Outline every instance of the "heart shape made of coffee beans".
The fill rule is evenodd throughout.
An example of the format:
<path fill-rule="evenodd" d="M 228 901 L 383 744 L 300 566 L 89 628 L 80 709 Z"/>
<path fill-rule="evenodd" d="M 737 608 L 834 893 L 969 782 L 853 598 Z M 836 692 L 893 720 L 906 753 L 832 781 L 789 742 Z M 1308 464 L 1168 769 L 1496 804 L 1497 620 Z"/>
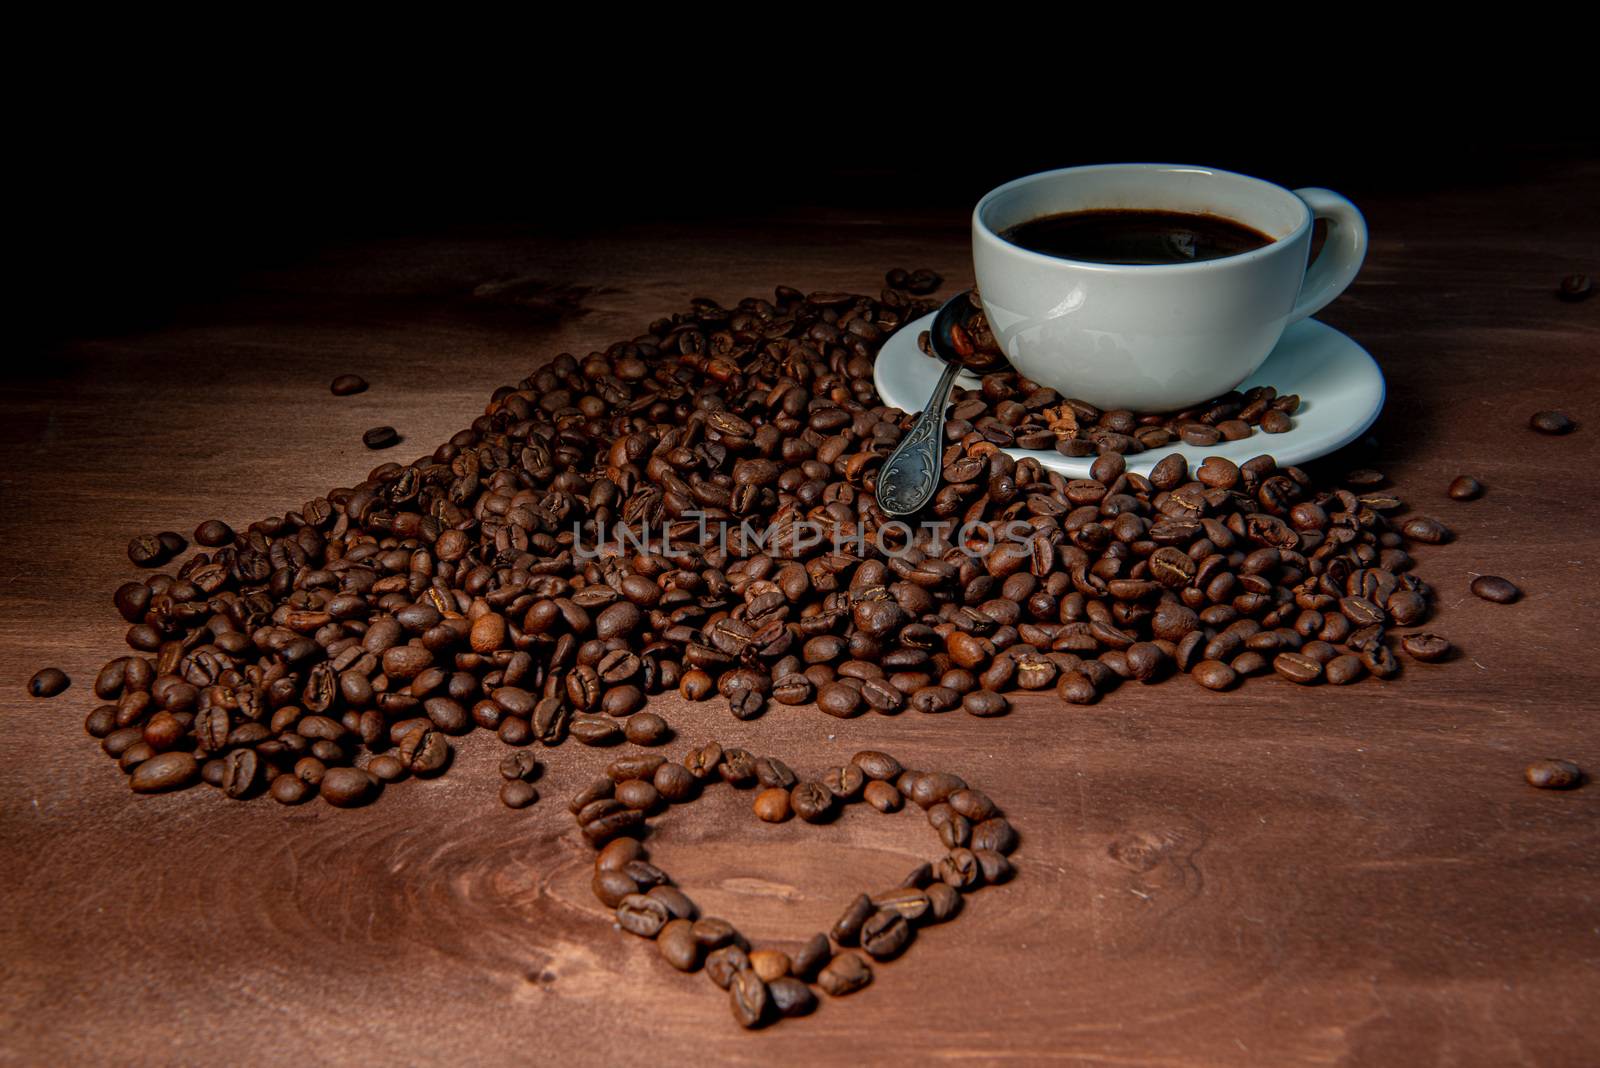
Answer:
<path fill-rule="evenodd" d="M 573 797 L 568 805 L 585 837 L 598 851 L 592 887 L 597 899 L 612 909 L 622 930 L 654 941 L 663 959 L 682 972 L 704 969 L 716 986 L 728 991 L 732 1012 L 739 1025 L 749 1029 L 812 1012 L 818 1003 L 813 984 L 832 997 L 846 996 L 872 982 L 872 967 L 855 949 L 880 962 L 898 957 L 912 941 L 917 927 L 949 920 L 961 909 L 966 893 L 1007 881 L 1014 872 L 1008 856 L 1017 846 L 1016 832 L 989 798 L 952 773 L 909 770 L 886 752 L 864 751 L 815 780 L 801 780 L 783 761 L 712 743 L 690 751 L 680 763 L 655 755 L 625 756 L 609 764 L 604 775 Z M 828 932 L 815 934 L 793 955 L 774 948 L 754 948 L 727 919 L 700 916 L 694 902 L 650 861 L 643 843 L 652 814 L 699 799 L 704 788 L 720 781 L 738 789 L 759 789 L 752 807 L 757 819 L 780 823 L 794 816 L 811 823 L 830 823 L 842 806 L 862 801 L 883 814 L 899 810 L 908 799 L 925 811 L 946 853 L 918 866 L 897 886 L 854 898 Z"/>

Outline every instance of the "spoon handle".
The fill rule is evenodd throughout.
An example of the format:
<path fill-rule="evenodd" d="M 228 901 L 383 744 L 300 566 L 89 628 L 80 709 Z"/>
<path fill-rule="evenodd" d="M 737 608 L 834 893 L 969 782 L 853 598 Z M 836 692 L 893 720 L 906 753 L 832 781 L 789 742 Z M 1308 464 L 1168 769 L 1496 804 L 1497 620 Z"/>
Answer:
<path fill-rule="evenodd" d="M 938 483 L 945 408 L 949 392 L 961 369 L 960 364 L 947 363 L 931 397 L 913 426 L 880 469 L 877 480 L 876 499 L 881 509 L 890 516 L 899 517 L 916 513 L 932 499 Z"/>

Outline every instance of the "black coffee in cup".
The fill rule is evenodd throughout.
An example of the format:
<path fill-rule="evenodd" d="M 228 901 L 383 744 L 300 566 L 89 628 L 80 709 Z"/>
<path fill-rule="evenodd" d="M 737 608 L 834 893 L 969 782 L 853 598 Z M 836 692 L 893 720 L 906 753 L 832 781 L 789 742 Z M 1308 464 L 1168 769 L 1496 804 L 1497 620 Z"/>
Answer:
<path fill-rule="evenodd" d="M 1110 209 L 1058 213 L 1030 220 L 1001 231 L 1001 238 L 1027 250 L 1070 260 L 1125 265 L 1174 264 L 1214 260 L 1247 252 L 1270 244 L 1274 239 L 1240 222 L 1217 215 L 1158 210 Z"/>

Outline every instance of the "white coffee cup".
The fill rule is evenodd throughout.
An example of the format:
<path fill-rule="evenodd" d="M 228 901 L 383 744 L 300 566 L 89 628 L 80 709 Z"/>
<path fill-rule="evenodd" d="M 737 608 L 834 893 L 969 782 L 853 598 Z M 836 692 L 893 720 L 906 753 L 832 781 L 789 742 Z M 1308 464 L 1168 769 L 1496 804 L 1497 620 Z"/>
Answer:
<path fill-rule="evenodd" d="M 995 188 L 978 202 L 971 221 L 975 275 L 990 328 L 1011 363 L 1027 378 L 1098 406 L 1156 412 L 1177 410 L 1216 397 L 1239 385 L 1263 363 L 1290 324 L 1315 313 L 1341 294 L 1360 270 L 1367 244 L 1367 228 L 1359 210 L 1342 196 L 1322 188 L 1288 189 L 1245 175 L 1203 167 L 1156 164 L 1114 164 L 1068 168 L 1025 176 Z M 1246 225 L 1273 239 L 1261 248 L 1216 259 L 1172 264 L 1124 265 L 1064 259 L 1019 247 L 999 235 L 1010 227 L 1051 214 L 1100 209 L 1150 209 L 1217 215 Z M 1326 218 L 1329 232 L 1316 262 L 1307 269 L 1313 221 Z"/>

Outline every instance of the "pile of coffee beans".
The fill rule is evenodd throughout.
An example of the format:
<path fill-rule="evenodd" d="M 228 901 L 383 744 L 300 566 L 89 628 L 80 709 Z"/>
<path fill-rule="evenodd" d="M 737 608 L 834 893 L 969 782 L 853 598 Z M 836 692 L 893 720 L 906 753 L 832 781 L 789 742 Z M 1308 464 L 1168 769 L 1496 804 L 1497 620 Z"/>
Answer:
<path fill-rule="evenodd" d="M 215 520 L 202 525 L 204 552 L 115 592 L 132 651 L 100 671 L 87 727 L 130 775 L 151 757 L 176 751 L 136 784 L 158 790 L 204 781 L 239 799 L 266 793 L 287 804 L 315 795 L 331 767 L 360 766 L 370 777 L 357 802 L 402 776 L 438 774 L 449 763 L 450 738 L 483 727 L 508 744 L 663 745 L 673 734 L 648 697 L 676 687 L 691 701 L 718 695 L 740 720 L 808 701 L 828 715 L 1007 711 L 1006 691 L 1055 689 L 1068 703 L 1090 703 L 1126 678 L 1148 685 L 1185 672 L 1213 690 L 1268 672 L 1302 684 L 1391 677 L 1400 670 L 1391 631 L 1425 622 L 1432 590 L 1412 573 L 1407 544 L 1447 539 L 1443 523 L 1410 517 L 1375 472 L 1355 472 L 1337 489 L 1263 455 L 1248 461 L 1163 459 L 1147 478 L 1126 471 L 1121 453 L 1100 454 L 1088 479 L 1069 480 L 999 449 L 986 422 L 956 423 L 944 457 L 944 485 L 919 526 L 887 521 L 874 502 L 875 473 L 913 418 L 879 403 L 871 373 L 882 340 L 936 305 L 908 293 L 938 285 L 931 272 L 894 272 L 880 297 L 787 289 L 725 307 L 708 299 L 583 359 L 563 353 L 519 382 L 496 389 L 483 415 L 427 456 L 377 465 L 364 479 L 237 531 Z M 1399 641 L 1415 659 L 1441 659 L 1441 639 Z M 159 535 L 151 557 L 173 551 Z"/>
<path fill-rule="evenodd" d="M 817 1003 L 812 984 L 834 998 L 849 995 L 872 981 L 872 968 L 853 947 L 880 963 L 897 957 L 907 948 L 919 927 L 949 920 L 962 908 L 964 894 L 1009 880 L 1014 870 L 1008 857 L 1019 843 L 1016 832 L 988 797 L 951 773 L 909 770 L 887 753 L 866 750 L 815 780 L 801 780 L 783 761 L 710 742 L 673 763 L 660 756 L 629 756 L 613 762 L 602 777 L 573 797 L 568 806 L 585 838 L 598 850 L 592 889 L 623 931 L 654 941 L 663 960 L 681 972 L 703 969 L 715 985 L 728 992 L 732 1014 L 741 1027 L 752 1028 L 813 1011 Z M 700 916 L 694 903 L 649 857 L 639 837 L 648 833 L 648 819 L 658 812 L 699 799 L 703 788 L 719 782 L 758 791 L 752 810 L 762 822 L 782 822 L 792 815 L 812 824 L 830 821 L 841 806 L 863 802 L 883 814 L 899 810 L 908 799 L 924 811 L 945 852 L 934 861 L 917 865 L 898 885 L 852 899 L 828 933 L 817 932 L 792 954 L 774 947 L 754 948 L 727 919 Z"/>
<path fill-rule="evenodd" d="M 997 446 L 1030 449 L 1053 449 L 1068 457 L 1086 457 L 1109 453 L 1130 455 L 1178 443 L 1203 447 L 1250 437 L 1256 428 L 1273 435 L 1290 430 L 1301 400 L 1298 395 L 1279 396 L 1272 386 L 1255 387 L 1242 393 L 1234 391 L 1176 413 L 1138 413 L 1123 409 L 1105 411 L 1080 399 L 1068 398 L 1013 371 L 983 374 L 979 390 L 954 389 L 945 435 L 953 442 L 975 432 Z M 967 339 L 982 366 L 1003 355 L 979 306 L 968 326 Z M 917 340 L 923 353 L 933 356 L 927 330 Z M 977 291 L 969 298 L 978 307 Z"/>

